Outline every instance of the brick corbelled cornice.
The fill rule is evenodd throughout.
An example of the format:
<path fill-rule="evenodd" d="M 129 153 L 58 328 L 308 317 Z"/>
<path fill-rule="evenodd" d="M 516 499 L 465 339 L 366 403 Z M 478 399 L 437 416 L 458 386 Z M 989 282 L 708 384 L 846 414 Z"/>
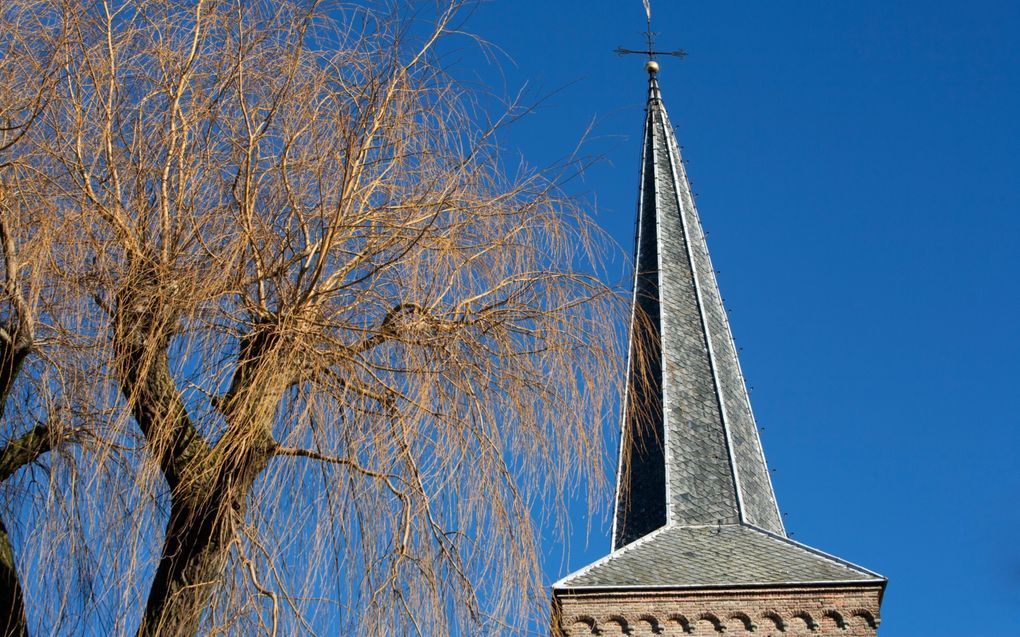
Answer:
<path fill-rule="evenodd" d="M 561 637 L 616 636 L 644 637 L 702 635 L 718 635 L 755 637 L 801 635 L 824 637 L 874 637 L 880 619 L 879 610 L 882 585 L 866 586 L 723 589 L 660 591 L 628 591 L 564 592 L 554 598 L 554 634 Z"/>

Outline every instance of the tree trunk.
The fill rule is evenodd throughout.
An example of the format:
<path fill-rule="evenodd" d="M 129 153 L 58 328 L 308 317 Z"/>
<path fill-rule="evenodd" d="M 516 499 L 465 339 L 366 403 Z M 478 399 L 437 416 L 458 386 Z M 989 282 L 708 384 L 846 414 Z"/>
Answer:
<path fill-rule="evenodd" d="M 5 525 L 0 519 L 0 637 L 27 637 L 28 634 L 23 592 L 21 587 L 14 554 Z M 3 417 L 6 403 L 14 383 L 31 348 L 31 343 L 23 343 L 15 336 L 13 346 L 0 346 L 0 418 Z M 17 454 L 7 455 L 10 450 L 18 451 L 18 443 L 37 432 L 41 428 L 37 428 L 20 439 L 7 444 L 0 455 L 0 465 L 11 464 L 10 470 L 5 466 L 0 466 L 0 479 L 6 479 L 21 465 L 33 461 L 49 448 L 48 435 L 44 436 L 44 445 L 36 447 L 30 444 L 25 446 L 24 450 L 30 457 L 22 458 Z"/>
<path fill-rule="evenodd" d="M 0 637 L 27 637 L 28 633 L 23 595 L 15 563 L 13 550 L 10 544 L 6 528 L 0 519 Z"/>
<path fill-rule="evenodd" d="M 9 395 L 25 361 L 32 348 L 32 342 L 27 342 L 19 335 L 20 329 L 11 338 L 11 344 L 0 343 L 0 418 L 2 418 L 5 411 L 5 406 Z"/>
<path fill-rule="evenodd" d="M 161 554 L 138 632 L 138 637 L 192 637 L 200 630 L 202 618 L 221 582 L 232 541 L 236 539 L 234 524 L 243 520 L 248 494 L 254 481 L 268 464 L 277 446 L 271 435 L 270 421 L 286 384 L 275 380 L 279 374 L 265 354 L 277 343 L 273 332 L 263 328 L 242 339 L 240 357 L 229 390 L 218 406 L 229 426 L 215 446 L 210 446 L 194 426 L 170 370 L 168 350 L 177 318 L 161 296 L 162 285 L 156 273 L 140 265 L 138 272 L 119 294 L 114 339 L 121 390 L 170 488 L 171 508 Z"/>
<path fill-rule="evenodd" d="M 203 490 L 195 484 L 186 487 L 193 498 L 173 497 L 160 561 L 150 590 L 142 623 L 138 631 L 138 637 L 192 637 L 198 633 L 203 615 L 221 582 L 231 542 L 236 539 L 232 523 L 244 519 L 247 496 L 255 479 L 268 464 L 271 453 L 269 448 L 259 447 L 225 460 L 215 471 L 218 477 L 211 487 Z"/>
<path fill-rule="evenodd" d="M 217 587 L 224 567 L 230 540 L 230 516 L 244 512 L 236 510 L 237 503 L 221 502 L 211 495 L 198 507 L 179 505 L 172 506 L 160 560 L 149 594 L 143 620 L 138 632 L 138 636 L 189 637 L 197 634 L 203 612 Z"/>

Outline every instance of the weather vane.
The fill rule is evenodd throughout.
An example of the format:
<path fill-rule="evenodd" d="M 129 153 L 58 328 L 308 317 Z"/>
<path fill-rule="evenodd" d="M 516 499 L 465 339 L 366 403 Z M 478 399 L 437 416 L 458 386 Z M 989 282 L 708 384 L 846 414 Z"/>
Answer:
<path fill-rule="evenodd" d="M 671 51 L 658 51 L 654 49 L 654 41 L 658 33 L 653 32 L 651 26 L 651 9 L 649 0 L 643 0 L 647 22 L 647 29 L 645 34 L 647 47 L 645 50 L 635 50 L 618 47 L 615 51 L 618 55 L 635 54 L 647 55 L 649 63 L 654 63 L 655 55 L 666 55 L 681 58 L 686 57 L 686 52 L 682 49 Z M 658 68 L 656 63 L 654 69 Z"/>

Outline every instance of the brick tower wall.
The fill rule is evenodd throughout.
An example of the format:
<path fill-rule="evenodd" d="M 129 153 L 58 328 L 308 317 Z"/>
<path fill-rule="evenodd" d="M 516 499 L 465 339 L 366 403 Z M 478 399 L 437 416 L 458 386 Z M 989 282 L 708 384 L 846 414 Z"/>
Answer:
<path fill-rule="evenodd" d="M 579 592 L 557 591 L 554 596 L 553 635 L 557 637 L 616 637 L 683 637 L 692 636 L 769 637 L 809 636 L 826 637 L 875 637 L 880 618 L 879 609 L 883 589 L 882 585 L 816 587 L 624 592 Z"/>

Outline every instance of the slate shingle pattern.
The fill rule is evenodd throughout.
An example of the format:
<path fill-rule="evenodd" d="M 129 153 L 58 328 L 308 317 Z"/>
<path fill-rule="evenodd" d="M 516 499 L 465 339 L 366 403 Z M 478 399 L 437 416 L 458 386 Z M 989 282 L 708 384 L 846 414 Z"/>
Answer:
<path fill-rule="evenodd" d="M 879 575 L 800 545 L 785 538 L 744 525 L 726 525 L 717 527 L 669 527 L 623 548 L 606 558 L 566 578 L 557 584 L 557 589 L 633 587 L 721 587 L 763 585 L 782 585 L 879 581 L 883 578 Z"/>
<path fill-rule="evenodd" d="M 635 304 L 649 319 L 632 323 L 631 356 L 622 446 L 624 463 L 618 481 L 614 548 L 620 548 L 667 524 L 690 526 L 747 523 L 779 535 L 784 533 L 730 329 L 676 137 L 652 74 L 646 116 L 636 250 Z M 646 368 L 637 367 L 637 351 L 643 348 L 650 353 Z"/>

